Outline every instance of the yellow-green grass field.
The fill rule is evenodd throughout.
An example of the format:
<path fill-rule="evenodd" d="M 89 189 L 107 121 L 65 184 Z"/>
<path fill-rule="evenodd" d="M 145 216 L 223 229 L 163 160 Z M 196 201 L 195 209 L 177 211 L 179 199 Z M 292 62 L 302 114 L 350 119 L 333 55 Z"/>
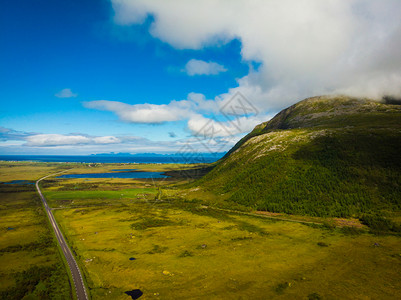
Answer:
<path fill-rule="evenodd" d="M 179 186 L 169 189 L 167 185 L 175 184 L 177 180 L 91 179 L 57 179 L 53 177 L 43 182 L 43 190 L 82 270 L 92 299 L 131 299 L 123 292 L 139 289 L 144 293 L 140 299 L 396 299 L 401 293 L 401 237 L 393 235 L 376 236 L 365 231 L 274 220 L 263 217 L 250 216 L 213 208 L 210 194 L 198 192 L 195 199 L 186 199 L 187 190 L 182 192 Z M 177 169 L 183 166 L 147 165 L 73 165 L 69 173 L 105 172 L 114 169 L 145 168 L 150 171 L 164 171 Z M 39 164 L 37 177 L 30 175 L 33 180 L 67 166 L 45 168 Z M 34 251 L 29 250 L 25 261 L 36 264 Z M 2 206 L 2 212 L 13 219 L 12 210 Z M 8 288 L 13 284 L 12 277 L 8 281 L 2 280 Z M 26 231 L 27 242 L 36 240 Z M 30 171 L 34 174 L 34 166 L 28 165 Z M 12 275 L 17 271 L 7 271 Z M 27 179 L 22 176 L 15 179 Z M 207 201 L 203 202 L 203 194 Z"/>
<path fill-rule="evenodd" d="M 378 237 L 369 234 L 347 235 L 340 231 L 317 228 L 295 223 L 276 221 L 225 213 L 191 205 L 178 207 L 171 203 L 136 203 L 110 208 L 98 207 L 56 210 L 55 214 L 75 251 L 78 255 L 80 264 L 85 273 L 92 297 L 96 299 L 129 299 L 122 292 L 139 288 L 144 292 L 144 299 L 249 299 L 290 298 L 307 299 L 313 295 L 319 295 L 324 299 L 394 299 L 401 291 L 400 273 L 401 265 L 401 242 L 399 237 L 389 236 Z"/>
<path fill-rule="evenodd" d="M 50 163 L 21 162 L 4 162 L 0 163 L 0 299 L 35 299 L 39 298 L 48 299 L 69 299 L 73 296 L 66 268 L 60 255 L 50 227 L 41 203 L 34 186 L 35 181 L 46 175 L 71 169 L 80 173 L 101 172 L 107 172 L 115 169 L 136 168 L 136 165 L 112 164 Z M 151 184 L 140 181 L 140 184 L 150 186 L 139 189 L 133 189 L 133 180 L 125 179 L 126 196 L 146 198 L 157 193 Z M 109 195 L 100 195 L 100 198 L 104 205 L 104 199 L 114 199 L 116 194 L 111 191 L 120 190 L 124 185 L 124 180 L 119 180 L 116 188 L 116 180 L 100 180 L 101 188 L 105 194 L 110 191 Z M 165 165 L 143 165 L 139 168 L 150 170 L 167 171 L 172 168 Z M 63 184 L 70 182 L 76 191 L 74 180 L 63 180 Z M 94 197 L 93 190 L 89 197 Z M 188 164 L 187 169 L 194 166 Z M 79 196 L 74 195 L 78 200 Z"/>
<path fill-rule="evenodd" d="M 72 297 L 67 273 L 58 250 L 41 203 L 33 184 L 22 185 L 18 184 L 0 184 L 0 299 L 7 299 L 47 299 L 68 299 Z M 51 166 L 33 165 L 28 163 L 22 164 L 9 164 L 1 163 L 0 168 L 0 181 L 25 180 L 34 180 L 58 169 Z"/>
<path fill-rule="evenodd" d="M 170 190 L 163 187 L 163 194 L 170 194 L 168 198 L 159 197 L 159 186 L 165 187 L 165 182 L 160 183 L 141 180 L 131 180 L 106 180 L 92 179 L 88 181 L 67 179 L 46 182 L 45 194 L 55 208 L 54 213 L 77 257 L 93 299 L 130 299 L 124 292 L 139 288 L 144 294 L 140 299 L 395 299 L 401 292 L 401 238 L 396 236 L 375 236 L 364 231 L 330 228 L 244 215 L 219 210 L 203 204 L 200 200 L 184 200 L 179 189 Z M 82 190 L 76 191 L 71 189 L 75 185 L 80 186 Z"/>
<path fill-rule="evenodd" d="M 67 164 L 53 163 L 42 163 L 20 162 L 0 162 L 0 182 L 9 182 L 13 180 L 28 180 L 35 181 L 40 178 L 54 172 L 61 171 L 69 168 Z"/>

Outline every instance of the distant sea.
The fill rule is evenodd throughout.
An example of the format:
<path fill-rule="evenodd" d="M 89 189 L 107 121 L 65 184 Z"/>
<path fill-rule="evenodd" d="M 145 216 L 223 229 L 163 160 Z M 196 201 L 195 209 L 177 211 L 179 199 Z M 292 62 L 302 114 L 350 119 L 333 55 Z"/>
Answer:
<path fill-rule="evenodd" d="M 216 155 L 212 154 L 203 154 L 205 155 L 197 154 L 173 155 L 146 155 L 142 156 L 138 155 L 127 156 L 99 155 L 74 156 L 54 155 L 0 155 L 0 161 L 24 161 L 47 162 L 63 162 L 86 163 L 160 163 L 164 164 L 171 163 L 211 163 L 216 161 L 222 157 L 225 153 L 216 153 Z"/>

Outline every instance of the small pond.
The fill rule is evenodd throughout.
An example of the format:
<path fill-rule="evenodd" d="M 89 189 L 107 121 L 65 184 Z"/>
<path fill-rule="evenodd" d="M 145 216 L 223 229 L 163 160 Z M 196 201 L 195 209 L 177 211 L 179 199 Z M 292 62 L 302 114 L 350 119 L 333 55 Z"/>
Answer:
<path fill-rule="evenodd" d="M 12 181 L 6 182 L 2 182 L 0 183 L 7 184 L 19 184 L 23 185 L 30 184 L 35 184 L 35 182 L 26 180 L 14 180 Z"/>

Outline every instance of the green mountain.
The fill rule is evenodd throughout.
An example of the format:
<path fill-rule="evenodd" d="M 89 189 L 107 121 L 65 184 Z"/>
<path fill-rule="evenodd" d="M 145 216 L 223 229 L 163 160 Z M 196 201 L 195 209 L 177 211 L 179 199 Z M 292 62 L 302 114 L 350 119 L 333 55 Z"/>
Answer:
<path fill-rule="evenodd" d="M 255 127 L 253 131 L 242 139 L 221 159 L 211 171 L 194 184 L 216 195 L 221 195 L 227 201 L 260 210 L 316 216 L 359 217 L 379 214 L 386 215 L 401 210 L 401 105 L 380 103 L 369 100 L 339 96 L 331 97 L 324 96 L 306 99 L 278 113 L 274 118 Z"/>

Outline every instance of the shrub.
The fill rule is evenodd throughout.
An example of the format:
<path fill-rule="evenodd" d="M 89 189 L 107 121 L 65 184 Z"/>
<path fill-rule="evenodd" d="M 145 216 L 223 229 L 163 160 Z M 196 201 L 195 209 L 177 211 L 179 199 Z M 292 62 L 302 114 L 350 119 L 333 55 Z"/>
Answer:
<path fill-rule="evenodd" d="M 179 256 L 180 257 L 190 257 L 194 255 L 190 252 L 186 250 L 182 252 Z"/>
<path fill-rule="evenodd" d="M 308 300 L 319 300 L 324 299 L 317 293 L 313 293 L 308 295 Z"/>
<path fill-rule="evenodd" d="M 288 282 L 284 282 L 286 283 L 281 283 L 276 286 L 275 291 L 279 294 L 283 294 L 284 292 L 290 285 Z"/>
<path fill-rule="evenodd" d="M 366 225 L 370 228 L 372 232 L 376 233 L 393 232 L 401 232 L 401 227 L 390 220 L 380 215 L 371 215 L 365 214 L 367 215 L 363 215 L 361 219 L 360 219 L 362 223 Z"/>

